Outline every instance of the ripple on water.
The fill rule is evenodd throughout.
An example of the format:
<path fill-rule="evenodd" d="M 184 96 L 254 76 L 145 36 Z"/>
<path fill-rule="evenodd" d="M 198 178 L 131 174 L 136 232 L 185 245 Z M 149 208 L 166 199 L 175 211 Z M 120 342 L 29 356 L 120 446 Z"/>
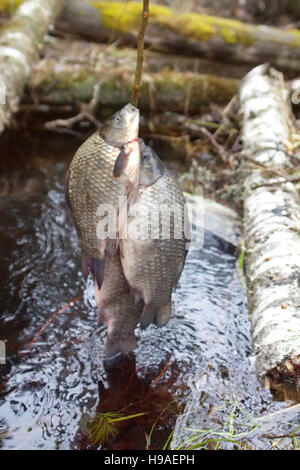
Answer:
<path fill-rule="evenodd" d="M 145 432 L 149 433 L 154 421 L 158 420 L 151 444 L 152 448 L 161 448 L 175 423 L 175 416 L 182 410 L 188 396 L 193 398 L 188 406 L 190 411 L 194 408 L 201 419 L 201 426 L 211 424 L 211 406 L 215 408 L 214 420 L 220 422 L 229 415 L 228 397 L 235 397 L 251 416 L 256 416 L 282 408 L 282 404 L 274 403 L 269 393 L 263 390 L 256 380 L 255 371 L 250 359 L 252 353 L 245 297 L 236 274 L 234 247 L 206 232 L 204 250 L 189 253 L 184 271 L 173 299 L 173 316 L 167 325 L 160 329 L 153 326 L 142 332 L 137 330 L 139 340 L 135 356 L 119 374 L 106 373 L 102 364 L 106 327 L 96 327 L 97 316 L 92 283 L 84 285 L 79 269 L 79 248 L 76 233 L 65 205 L 63 184 L 66 164 L 54 162 L 45 169 L 35 169 L 43 182 L 38 189 L 25 197 L 12 197 L 1 203 L 3 222 L 0 228 L 0 254 L 3 261 L 0 270 L 0 282 L 3 295 L 1 309 L 1 339 L 7 340 L 8 365 L 0 368 L 2 379 L 0 390 L 0 435 L 4 431 L 0 444 L 3 448 L 38 449 L 56 449 L 87 448 L 91 446 L 83 426 L 84 419 L 96 412 L 147 413 L 144 418 L 135 419 L 119 427 L 119 433 L 104 445 L 109 448 L 145 448 Z M 60 313 L 39 338 L 28 355 L 22 360 L 19 355 L 54 312 L 82 293 L 84 297 L 70 308 Z M 203 392 L 206 397 L 199 408 L 199 394 Z M 284 423 L 280 421 L 278 429 L 284 428 Z M 263 447 L 265 443 L 257 442 L 257 446 Z M 176 408 L 172 405 L 175 396 Z M 169 408 L 170 413 L 162 414 Z"/>

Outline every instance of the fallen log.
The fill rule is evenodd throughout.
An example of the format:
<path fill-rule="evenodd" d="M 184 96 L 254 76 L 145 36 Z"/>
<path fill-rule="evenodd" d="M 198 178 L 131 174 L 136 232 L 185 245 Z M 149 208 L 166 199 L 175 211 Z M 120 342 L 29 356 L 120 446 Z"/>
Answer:
<path fill-rule="evenodd" d="M 228 63 L 247 64 L 252 65 L 267 61 L 280 69 L 296 72 L 300 69 L 300 32 L 296 30 L 282 30 L 278 28 L 243 23 L 239 21 L 194 13 L 181 13 L 160 5 L 152 4 L 148 31 L 146 37 L 146 43 L 153 49 L 158 50 L 184 52 L 185 55 L 190 54 Z M 128 1 L 124 2 L 95 0 L 74 0 L 68 2 L 58 24 L 60 29 L 79 34 L 97 41 L 110 40 L 122 36 L 125 41 L 135 41 L 138 28 L 141 6 L 139 2 Z"/>
<path fill-rule="evenodd" d="M 46 43 L 43 49 L 43 57 L 66 63 L 95 64 L 101 59 L 103 63 L 107 62 L 108 66 L 128 66 L 132 67 L 136 60 L 136 49 L 128 47 L 119 47 L 113 44 L 109 46 L 106 44 L 96 43 L 84 40 L 79 40 L 67 38 L 52 37 L 50 42 Z M 156 52 L 149 49 L 145 51 L 145 62 L 144 66 L 146 72 L 157 72 L 165 69 L 186 72 L 194 72 L 232 78 L 242 79 L 249 70 L 248 66 L 217 63 L 206 59 L 201 59 L 193 57 L 186 57 L 174 54 L 168 54 Z"/>
<path fill-rule="evenodd" d="M 244 202 L 244 234 L 246 246 L 245 262 L 253 340 L 258 376 L 280 381 L 287 380 L 297 382 L 300 376 L 300 303 L 299 280 L 300 246 L 300 204 L 298 192 L 294 184 L 284 177 L 279 177 L 280 173 L 295 172 L 295 163 L 291 149 L 292 131 L 282 76 L 267 66 L 259 66 L 248 74 L 242 84 L 240 92 L 240 107 L 243 118 L 243 136 L 244 154 L 263 167 L 249 170 L 245 159 Z"/>
<path fill-rule="evenodd" d="M 104 49 L 103 54 L 95 55 L 95 61 L 80 63 L 76 60 L 68 61 L 61 58 L 55 59 L 49 57 L 42 60 L 34 66 L 29 86 L 30 93 L 36 103 L 54 105 L 75 105 L 79 102 L 91 102 L 95 88 L 98 84 L 97 101 L 101 107 L 119 108 L 128 102 L 130 95 L 135 64 L 135 60 L 126 59 L 121 55 Z M 149 66 L 145 71 L 139 106 L 142 111 L 162 112 L 166 110 L 192 114 L 199 112 L 199 107 L 207 105 L 213 102 L 219 104 L 226 103 L 238 92 L 239 80 L 224 78 L 211 75 L 202 75 L 191 72 L 183 72 L 167 69 L 152 73 L 148 72 Z M 27 95 L 27 100 L 31 97 Z"/>
<path fill-rule="evenodd" d="M 32 67 L 38 55 L 39 49 L 46 33 L 49 27 L 61 10 L 63 3 L 61 0 L 26 0 L 19 8 L 11 20 L 1 28 L 0 35 L 0 62 L 1 66 L 0 73 L 0 134 L 9 123 L 14 112 L 16 112 L 21 95 L 29 78 Z"/>

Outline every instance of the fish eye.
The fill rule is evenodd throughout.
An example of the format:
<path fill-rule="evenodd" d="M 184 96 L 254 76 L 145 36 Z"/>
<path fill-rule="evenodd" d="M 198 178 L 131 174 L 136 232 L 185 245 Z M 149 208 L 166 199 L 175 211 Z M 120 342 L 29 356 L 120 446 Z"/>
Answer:
<path fill-rule="evenodd" d="M 121 121 L 121 117 L 119 115 L 115 115 L 117 116 L 114 116 L 113 120 L 118 123 Z"/>

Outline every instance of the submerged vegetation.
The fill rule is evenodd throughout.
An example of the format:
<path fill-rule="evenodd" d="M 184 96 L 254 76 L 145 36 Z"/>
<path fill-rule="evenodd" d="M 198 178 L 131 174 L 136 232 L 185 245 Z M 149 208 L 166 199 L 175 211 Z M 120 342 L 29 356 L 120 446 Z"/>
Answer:
<path fill-rule="evenodd" d="M 106 443 L 118 433 L 118 425 L 122 422 L 132 419 L 135 419 L 146 414 L 147 413 L 138 413 L 131 415 L 125 416 L 119 413 L 107 412 L 103 413 L 96 413 L 94 418 L 92 419 L 90 423 L 87 423 L 87 428 L 90 434 L 90 439 L 91 445 L 96 447 L 105 445 Z"/>
<path fill-rule="evenodd" d="M 270 419 L 272 415 L 267 415 L 256 417 L 250 417 L 237 402 L 233 398 L 229 398 L 231 405 L 231 410 L 222 427 L 213 427 L 210 429 L 205 429 L 189 428 L 190 437 L 182 443 L 176 446 L 173 450 L 199 450 L 203 449 L 208 450 L 255 450 L 257 447 L 257 440 L 260 441 L 260 448 L 267 450 L 300 450 L 300 425 L 290 423 L 291 431 L 277 435 L 264 430 L 264 421 Z M 290 408 L 281 410 L 280 414 L 285 414 Z M 299 408 L 300 405 L 294 405 L 294 408 Z"/>

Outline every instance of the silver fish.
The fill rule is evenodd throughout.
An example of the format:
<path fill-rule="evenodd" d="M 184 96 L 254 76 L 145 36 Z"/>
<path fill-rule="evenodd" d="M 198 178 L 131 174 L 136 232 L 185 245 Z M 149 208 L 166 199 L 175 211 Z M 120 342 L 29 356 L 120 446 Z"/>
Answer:
<path fill-rule="evenodd" d="M 107 204 L 115 210 L 118 215 L 120 198 L 129 197 L 136 192 L 139 180 L 139 169 L 140 165 L 137 139 L 139 122 L 139 110 L 130 104 L 128 104 L 117 112 L 102 126 L 101 130 L 97 131 L 82 144 L 76 153 L 69 167 L 66 178 L 66 198 L 71 208 L 73 219 L 79 235 L 82 251 L 82 267 L 84 275 L 87 276 L 89 271 L 95 276 L 99 287 L 101 286 L 103 279 L 105 251 L 107 251 L 112 255 L 116 250 L 118 245 L 114 237 L 109 238 L 99 237 L 97 230 L 98 223 L 105 217 L 96 211 Z M 123 171 L 123 179 L 119 180 L 113 176 L 114 167 L 119 158 L 122 162 L 124 150 L 128 144 L 134 149 L 134 157 Z M 118 235 L 118 227 L 116 227 L 116 238 Z"/>
<path fill-rule="evenodd" d="M 187 252 L 186 247 L 188 228 L 188 222 L 185 210 L 185 199 L 175 177 L 163 165 L 156 154 L 140 138 L 141 157 L 145 170 L 141 170 L 139 191 L 137 202 L 129 207 L 128 218 L 128 237 L 120 240 L 121 260 L 124 273 L 134 298 L 137 303 L 142 299 L 145 303 L 140 321 L 141 328 L 145 328 L 152 322 L 159 326 L 166 324 L 170 318 L 171 310 L 171 296 L 177 284 L 183 269 Z M 151 178 L 155 181 L 149 185 Z"/>
<path fill-rule="evenodd" d="M 130 288 L 124 274 L 121 262 L 119 250 L 113 256 L 105 255 L 103 282 L 100 290 L 95 281 L 95 294 L 99 317 L 99 324 L 107 320 L 108 326 L 106 345 L 106 357 L 111 359 L 121 353 L 126 353 L 136 348 L 136 339 L 134 333 L 143 311 L 144 303 L 141 298 L 135 303 L 132 297 Z M 161 161 L 157 158 L 155 154 L 144 152 L 140 167 L 140 188 L 144 188 L 155 183 L 164 173 L 165 169 Z M 122 172 L 126 169 L 124 166 Z"/>
<path fill-rule="evenodd" d="M 105 355 L 110 358 L 121 353 L 126 353 L 135 349 L 136 345 L 136 339 L 134 333 L 135 328 L 136 328 L 143 309 L 143 304 L 142 300 L 136 303 L 132 299 L 127 280 L 125 279 L 118 250 L 111 258 L 106 254 L 104 269 L 104 279 L 100 290 L 95 282 L 95 295 L 99 316 L 99 323 L 106 321 L 108 325 Z"/>

